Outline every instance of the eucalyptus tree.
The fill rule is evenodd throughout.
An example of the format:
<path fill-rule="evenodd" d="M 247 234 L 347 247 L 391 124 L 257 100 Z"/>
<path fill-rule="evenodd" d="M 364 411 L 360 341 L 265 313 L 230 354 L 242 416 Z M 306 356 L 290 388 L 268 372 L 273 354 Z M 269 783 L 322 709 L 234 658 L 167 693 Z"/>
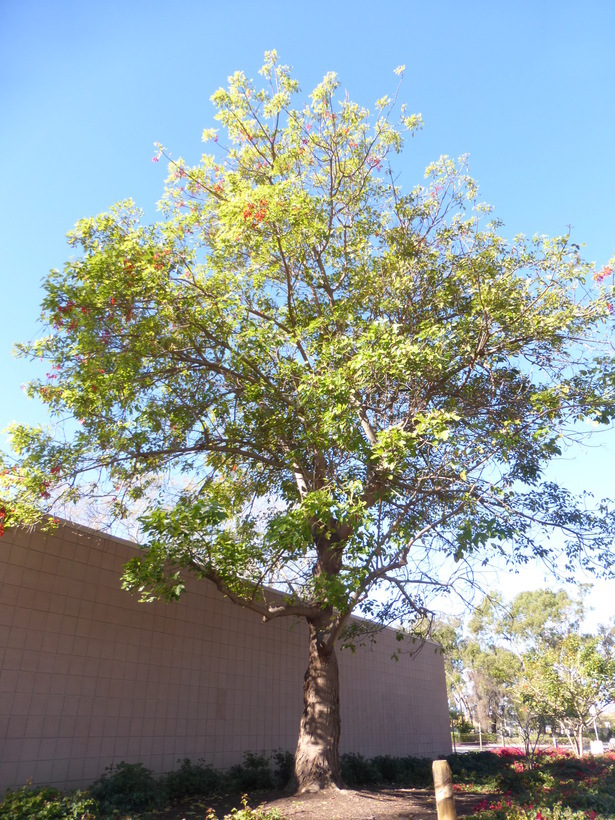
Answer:
<path fill-rule="evenodd" d="M 340 93 L 337 77 L 329 73 L 307 98 L 301 98 L 298 83 L 272 52 L 266 55 L 262 84 L 237 73 L 212 98 L 219 127 L 203 133 L 209 152 L 193 165 L 159 147 L 154 159 L 168 159 L 170 171 L 159 222 L 145 222 L 132 202 L 122 202 L 98 216 L 81 220 L 68 236 L 75 255 L 46 278 L 42 313 L 47 335 L 22 347 L 23 354 L 49 362 L 48 378 L 29 385 L 55 416 L 53 430 L 15 425 L 11 439 L 17 463 L 6 457 L 2 491 L 6 525 L 28 520 L 85 496 L 109 498 L 111 515 L 121 519 L 139 502 L 144 552 L 127 565 L 123 583 L 146 599 L 179 597 L 186 572 L 208 580 L 233 602 L 269 619 L 303 618 L 309 633 L 309 658 L 295 767 L 301 790 L 339 784 L 338 743 L 340 728 L 336 643 L 353 612 L 397 620 L 423 614 L 425 588 L 438 585 L 437 562 L 498 558 L 519 562 L 558 550 L 566 564 L 611 561 L 612 518 L 605 507 L 593 512 L 554 483 L 541 483 L 544 468 L 585 420 L 609 422 L 613 405 L 613 367 L 599 342 L 609 315 L 608 295 L 590 282 L 593 271 L 567 237 L 506 240 L 463 165 L 443 157 L 428 168 L 425 182 L 412 189 L 401 188 L 392 161 L 422 122 L 385 96 L 372 113 Z M 542 536 L 554 527 L 565 532 L 560 548 Z"/>

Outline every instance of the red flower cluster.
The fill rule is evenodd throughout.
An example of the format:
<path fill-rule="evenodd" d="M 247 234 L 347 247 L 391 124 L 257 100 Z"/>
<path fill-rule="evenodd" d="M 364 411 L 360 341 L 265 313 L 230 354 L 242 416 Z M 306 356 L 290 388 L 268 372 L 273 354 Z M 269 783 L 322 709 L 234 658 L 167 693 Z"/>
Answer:
<path fill-rule="evenodd" d="M 63 318 L 65 314 L 70 314 L 75 307 L 75 303 L 69 300 L 66 305 L 58 305 L 56 309 L 56 314 L 53 326 L 56 330 L 57 329 L 63 326 L 64 322 Z"/>
<path fill-rule="evenodd" d="M 254 227 L 261 223 L 266 218 L 268 206 L 268 201 L 265 199 L 261 199 L 258 204 L 258 208 L 254 203 L 250 203 L 243 209 L 243 219 L 246 221 L 250 221 Z"/>
<path fill-rule="evenodd" d="M 517 758 L 524 757 L 524 752 L 521 748 L 513 747 L 502 747 L 493 751 L 498 757 L 509 758 Z"/>
<path fill-rule="evenodd" d="M 613 268 L 609 266 L 604 266 L 600 271 L 595 273 L 594 278 L 596 282 L 600 283 L 606 278 L 613 275 Z"/>
<path fill-rule="evenodd" d="M 164 270 L 169 263 L 169 257 L 171 253 L 170 249 L 166 248 L 160 252 L 155 252 L 153 256 L 154 264 L 154 268 L 158 270 Z"/>

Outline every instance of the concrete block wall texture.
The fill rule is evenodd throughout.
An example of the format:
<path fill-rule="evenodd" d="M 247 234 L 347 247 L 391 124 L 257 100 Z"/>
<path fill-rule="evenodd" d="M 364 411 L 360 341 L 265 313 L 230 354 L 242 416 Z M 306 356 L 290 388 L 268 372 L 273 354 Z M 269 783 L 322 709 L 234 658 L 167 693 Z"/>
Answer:
<path fill-rule="evenodd" d="M 257 615 L 233 605 L 207 582 L 192 580 L 180 602 L 143 604 L 120 588 L 121 567 L 135 552 L 134 544 L 65 522 L 53 534 L 8 530 L 0 540 L 0 790 L 31 782 L 72 789 L 95 780 L 112 762 L 140 762 L 157 772 L 171 771 L 181 758 L 203 759 L 221 770 L 241 760 L 245 751 L 295 750 L 302 707 L 303 677 L 307 661 L 307 633 L 303 623 L 280 619 L 264 625 Z M 390 656 L 398 646 L 393 631 L 382 632 L 373 646 L 339 653 L 343 749 L 369 756 L 383 754 L 433 757 L 451 752 L 443 658 L 429 643 L 416 656 L 393 661 Z"/>

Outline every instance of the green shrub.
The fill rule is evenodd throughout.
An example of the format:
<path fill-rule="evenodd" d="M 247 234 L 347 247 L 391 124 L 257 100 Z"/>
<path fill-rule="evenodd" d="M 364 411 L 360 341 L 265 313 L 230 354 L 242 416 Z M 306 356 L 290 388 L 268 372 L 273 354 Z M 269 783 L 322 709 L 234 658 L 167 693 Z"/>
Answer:
<path fill-rule="evenodd" d="M 454 726 L 456 730 L 459 734 L 470 734 L 475 733 L 475 730 L 473 724 L 463 716 L 458 716 L 454 722 Z"/>
<path fill-rule="evenodd" d="M 224 777 L 210 765 L 201 760 L 196 763 L 191 762 L 187 757 L 183 760 L 178 760 L 180 768 L 163 776 L 162 787 L 166 798 L 170 800 L 178 800 L 188 797 L 199 796 L 208 797 L 220 792 L 223 788 Z"/>
<path fill-rule="evenodd" d="M 370 760 L 366 760 L 362 755 L 354 753 L 348 753 L 341 756 L 340 762 L 341 774 L 343 782 L 348 786 L 362 786 L 379 785 L 383 779 L 378 767 Z"/>
<path fill-rule="evenodd" d="M 402 759 L 386 755 L 373 758 L 372 762 L 378 770 L 383 782 L 394 784 L 400 784 L 404 782 L 405 768 Z"/>
<path fill-rule="evenodd" d="M 123 761 L 114 766 L 107 767 L 101 777 L 92 784 L 89 791 L 98 802 L 102 812 L 111 814 L 115 812 L 126 813 L 147 810 L 153 808 L 161 802 L 163 795 L 163 790 L 161 782 L 155 778 L 153 772 L 140 764 L 129 764 Z"/>
<path fill-rule="evenodd" d="M 275 765 L 274 770 L 274 777 L 277 787 L 282 789 L 288 786 L 291 782 L 295 775 L 294 773 L 295 757 L 291 752 L 279 750 L 273 754 L 273 760 Z"/>
<path fill-rule="evenodd" d="M 433 786 L 432 763 L 430 758 L 408 756 L 401 759 L 403 766 L 403 776 L 402 785 L 410 787 L 424 788 L 426 787 L 430 788 Z"/>
<path fill-rule="evenodd" d="M 501 774 L 503 766 L 499 756 L 491 751 L 477 751 L 464 754 L 452 754 L 447 757 L 455 782 L 469 782 L 482 783 Z"/>
<path fill-rule="evenodd" d="M 275 779 L 274 774 L 269 756 L 263 753 L 259 754 L 248 752 L 244 754 L 244 763 L 232 766 L 229 770 L 227 775 L 229 782 L 229 786 L 232 791 L 247 792 L 257 790 L 273 789 L 275 785 Z"/>
<path fill-rule="evenodd" d="M 15 791 L 8 790 L 4 799 L 0 806 L 0 820 L 93 820 L 97 808 L 95 800 L 86 793 L 78 791 L 68 794 L 64 794 L 54 788 L 25 786 Z"/>
<path fill-rule="evenodd" d="M 381 781 L 401 786 L 422 788 L 432 786 L 431 760 L 409 756 L 401 758 L 388 756 L 378 756 L 369 762 L 379 770 Z"/>

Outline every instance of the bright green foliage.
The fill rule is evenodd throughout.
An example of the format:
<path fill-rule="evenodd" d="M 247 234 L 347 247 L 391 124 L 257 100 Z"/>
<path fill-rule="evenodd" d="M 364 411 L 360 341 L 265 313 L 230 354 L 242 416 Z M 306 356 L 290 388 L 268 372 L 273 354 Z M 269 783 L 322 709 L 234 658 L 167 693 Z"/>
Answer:
<path fill-rule="evenodd" d="M 583 597 L 575 601 L 563 590 L 556 591 L 543 589 L 519 593 L 508 607 L 502 609 L 497 629 L 498 634 L 505 637 L 510 641 L 527 649 L 540 645 L 552 646 L 557 644 L 566 634 L 579 628 L 584 614 Z M 584 595 L 589 589 L 580 585 L 576 588 Z"/>
<path fill-rule="evenodd" d="M 86 793 L 81 791 L 65 794 L 56 789 L 48 787 L 37 787 L 25 786 L 15 791 L 8 790 L 0 804 L 0 820 L 94 820 L 98 815 L 98 807 L 95 800 Z"/>
<path fill-rule="evenodd" d="M 463 662 L 465 669 L 465 675 L 470 685 L 476 710 L 476 719 L 484 732 L 495 732 L 502 730 L 502 706 L 509 701 L 512 689 L 519 673 L 520 664 L 517 657 L 508 648 L 495 645 L 482 645 L 474 640 L 468 640 L 463 646 Z"/>
<path fill-rule="evenodd" d="M 580 421 L 611 419 L 614 393 L 613 366 L 595 338 L 605 332 L 609 304 L 604 293 L 589 294 L 592 269 L 566 237 L 505 240 L 461 163 L 443 157 L 428 168 L 425 185 L 402 190 L 389 163 L 421 122 L 403 111 L 394 125 L 395 103 L 383 97 L 374 115 L 338 93 L 336 75 L 328 74 L 303 105 L 298 103 L 298 84 L 270 52 L 263 70 L 264 88 L 237 73 L 212 97 L 220 127 L 203 133 L 210 150 L 196 166 L 172 159 L 160 221 L 150 226 L 131 202 L 120 203 L 102 215 L 81 220 L 68 237 L 76 256 L 46 279 L 43 315 L 49 334 L 20 350 L 49 362 L 48 379 L 28 387 L 47 404 L 59 425 L 51 431 L 13 426 L 12 441 L 20 460 L 2 476 L 6 525 L 86 496 L 106 497 L 112 517 L 128 516 L 139 503 L 146 552 L 127 567 L 125 585 L 148 599 L 179 597 L 184 569 L 211 580 L 230 598 L 268 618 L 293 614 L 321 620 L 323 639 L 333 643 L 354 608 L 379 618 L 398 619 L 421 613 L 425 580 L 437 589 L 436 568 L 441 558 L 488 560 L 495 553 L 517 562 L 552 551 L 544 534 L 559 526 L 565 533 L 566 562 L 610 566 L 613 519 L 605 506 L 593 513 L 557 486 L 540 482 L 544 467 L 566 446 L 567 436 Z M 383 607 L 370 596 L 376 587 L 389 587 Z M 283 599 L 271 597 L 267 585 L 284 590 Z"/>
<path fill-rule="evenodd" d="M 565 731 L 580 756 L 583 752 L 583 731 L 592 724 L 592 710 L 596 716 L 615 698 L 615 654 L 604 628 L 596 635 L 583 634 L 580 629 L 584 614 L 584 596 L 589 590 L 582 587 L 580 599 L 572 600 L 565 591 L 540 590 L 521 593 L 514 598 L 509 608 L 501 608 L 495 632 L 507 638 L 516 651 L 517 667 L 511 666 L 507 713 L 516 723 L 526 743 L 526 752 L 537 743 L 547 724 Z"/>

